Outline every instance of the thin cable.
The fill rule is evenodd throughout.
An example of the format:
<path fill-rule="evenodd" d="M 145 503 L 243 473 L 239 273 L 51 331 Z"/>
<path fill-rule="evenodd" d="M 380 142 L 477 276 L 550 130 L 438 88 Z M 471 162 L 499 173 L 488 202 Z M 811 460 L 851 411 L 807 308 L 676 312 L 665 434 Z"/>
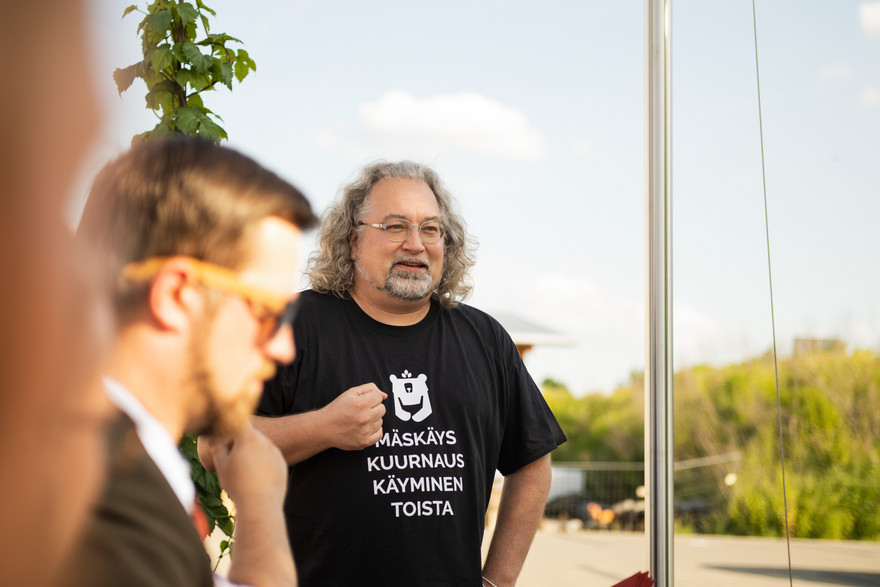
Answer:
<path fill-rule="evenodd" d="M 787 497 L 786 487 L 781 405 L 779 379 L 775 322 L 770 248 L 769 219 L 767 197 L 762 114 L 759 67 L 755 0 L 752 0 L 753 16 L 753 31 L 754 35 L 758 109 L 762 176 L 765 222 L 765 232 L 767 248 L 767 259 L 771 317 L 773 352 L 776 392 L 780 450 L 784 507 L 784 513 L 789 577 L 790 585 L 793 586 L 793 579 Z"/>

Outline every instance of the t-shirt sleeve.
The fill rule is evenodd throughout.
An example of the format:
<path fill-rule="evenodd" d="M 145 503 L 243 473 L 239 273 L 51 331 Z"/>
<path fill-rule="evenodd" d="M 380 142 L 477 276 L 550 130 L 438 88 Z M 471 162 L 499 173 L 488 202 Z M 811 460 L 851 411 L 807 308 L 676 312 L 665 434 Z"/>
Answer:
<path fill-rule="evenodd" d="M 506 393 L 507 399 L 503 438 L 498 461 L 498 470 L 505 476 L 538 459 L 549 453 L 567 440 L 565 435 L 545 400 L 540 390 L 528 372 L 513 342 L 506 332 L 502 332 L 503 349 L 502 360 L 506 369 L 504 380 L 507 386 Z"/>
<path fill-rule="evenodd" d="M 303 361 L 307 359 L 309 345 L 306 334 L 315 330 L 313 326 L 316 303 L 315 297 L 309 290 L 301 294 L 302 305 L 293 326 L 295 350 L 295 358 L 292 363 L 278 366 L 275 376 L 264 383 L 263 391 L 257 406 L 255 413 L 259 416 L 275 417 L 288 415 L 294 413 L 296 393 L 299 386 L 300 374 L 303 369 Z"/>
<path fill-rule="evenodd" d="M 263 391 L 255 413 L 259 416 L 273 417 L 287 415 L 293 413 L 293 409 L 299 361 L 295 360 L 292 364 L 279 366 L 275 376 L 264 383 Z"/>

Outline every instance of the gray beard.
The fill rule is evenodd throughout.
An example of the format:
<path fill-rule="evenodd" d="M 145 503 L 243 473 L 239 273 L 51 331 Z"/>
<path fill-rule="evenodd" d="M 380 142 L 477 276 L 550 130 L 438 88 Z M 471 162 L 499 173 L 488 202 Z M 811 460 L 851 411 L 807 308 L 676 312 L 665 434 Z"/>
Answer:
<path fill-rule="evenodd" d="M 420 301 L 431 295 L 432 276 L 429 269 L 424 273 L 419 274 L 406 272 L 395 272 L 395 265 L 391 267 L 383 285 L 378 284 L 373 282 L 359 261 L 356 261 L 356 269 L 364 280 L 376 289 L 381 291 L 390 297 L 406 301 Z"/>
<path fill-rule="evenodd" d="M 407 301 L 418 301 L 428 297 L 431 293 L 431 277 L 430 270 L 424 274 L 402 273 L 395 273 L 393 266 L 386 279 L 383 291 L 388 295 L 395 298 Z"/>

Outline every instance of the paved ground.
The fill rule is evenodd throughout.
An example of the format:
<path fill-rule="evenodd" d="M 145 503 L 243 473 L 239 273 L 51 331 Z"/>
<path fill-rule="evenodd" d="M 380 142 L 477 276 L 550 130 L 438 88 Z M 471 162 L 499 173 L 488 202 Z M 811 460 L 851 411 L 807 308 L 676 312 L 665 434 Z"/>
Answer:
<path fill-rule="evenodd" d="M 683 535 L 675 537 L 674 552 L 674 587 L 880 587 L 880 542 L 791 540 L 792 573 L 789 579 L 786 541 L 781 539 L 717 536 Z M 648 570 L 646 538 L 644 534 L 601 531 L 584 531 L 545 520 L 535 539 L 517 586 L 522 587 L 608 587 L 637 572 Z M 219 532 L 209 542 L 209 550 L 216 557 Z M 228 559 L 223 560 L 219 569 L 222 575 L 227 569 Z"/>
<path fill-rule="evenodd" d="M 860 542 L 796 540 L 791 541 L 792 580 L 789 579 L 786 542 L 779 539 L 684 535 L 675 537 L 674 552 L 674 587 L 780 587 L 792 585 L 803 587 L 880 587 L 880 542 Z M 638 571 L 648 570 L 645 535 L 640 534 L 588 531 L 565 532 L 563 528 L 547 524 L 537 535 L 518 583 L 518 587 L 607 587 Z"/>

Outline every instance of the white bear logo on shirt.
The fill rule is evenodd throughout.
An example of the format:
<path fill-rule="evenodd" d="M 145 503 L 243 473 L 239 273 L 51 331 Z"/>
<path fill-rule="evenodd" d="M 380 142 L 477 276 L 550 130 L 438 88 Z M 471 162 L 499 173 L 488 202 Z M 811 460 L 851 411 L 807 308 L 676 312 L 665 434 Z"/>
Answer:
<path fill-rule="evenodd" d="M 397 417 L 404 421 L 412 420 L 420 423 L 433 412 L 428 394 L 428 388 L 425 382 L 427 377 L 424 373 L 414 379 L 408 371 L 404 371 L 401 378 L 391 374 L 392 389 L 394 400 L 394 410 Z"/>

